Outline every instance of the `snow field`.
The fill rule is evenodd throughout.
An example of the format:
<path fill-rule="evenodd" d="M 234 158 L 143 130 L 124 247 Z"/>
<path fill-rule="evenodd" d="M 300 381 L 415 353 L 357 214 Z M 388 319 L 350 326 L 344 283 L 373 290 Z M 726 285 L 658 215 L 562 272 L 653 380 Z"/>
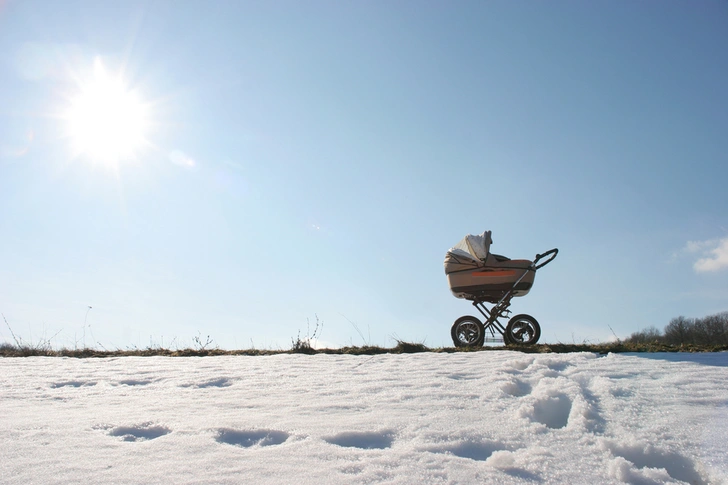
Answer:
<path fill-rule="evenodd" d="M 328 483 L 452 484 L 456 483 L 725 484 L 728 473 L 728 412 L 727 367 L 614 355 L 599 358 L 593 354 L 525 354 L 505 350 L 473 353 L 358 356 L 313 355 L 235 356 L 196 358 L 130 357 L 103 359 L 40 358 L 0 359 L 0 433 L 0 483 L 277 483 L 315 484 Z"/>

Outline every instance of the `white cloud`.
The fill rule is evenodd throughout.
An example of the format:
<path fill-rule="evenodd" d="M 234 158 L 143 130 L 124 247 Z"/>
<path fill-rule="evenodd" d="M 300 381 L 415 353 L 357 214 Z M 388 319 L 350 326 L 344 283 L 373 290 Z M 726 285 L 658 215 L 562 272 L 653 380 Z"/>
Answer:
<path fill-rule="evenodd" d="M 694 253 L 703 252 L 712 248 L 715 244 L 717 240 L 710 240 L 706 241 L 688 241 L 684 250 L 689 253 Z"/>
<path fill-rule="evenodd" d="M 705 241 L 689 241 L 686 246 L 686 251 L 690 253 L 697 253 L 702 256 L 694 263 L 693 267 L 696 272 L 713 272 L 728 268 L 728 237 L 721 239 L 717 239 Z"/>

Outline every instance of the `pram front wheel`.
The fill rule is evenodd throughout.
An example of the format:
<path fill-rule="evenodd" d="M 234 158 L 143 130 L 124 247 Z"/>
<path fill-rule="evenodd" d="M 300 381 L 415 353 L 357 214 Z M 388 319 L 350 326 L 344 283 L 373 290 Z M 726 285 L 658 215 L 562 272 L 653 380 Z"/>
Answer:
<path fill-rule="evenodd" d="M 540 337 L 541 330 L 539 325 L 535 318 L 526 314 L 519 314 L 510 319 L 504 334 L 504 340 L 506 344 L 527 345 L 532 345 L 536 344 Z"/>
<path fill-rule="evenodd" d="M 482 347 L 484 340 L 484 326 L 477 317 L 470 316 L 464 316 L 457 319 L 453 325 L 451 330 L 451 334 L 455 347 Z"/>

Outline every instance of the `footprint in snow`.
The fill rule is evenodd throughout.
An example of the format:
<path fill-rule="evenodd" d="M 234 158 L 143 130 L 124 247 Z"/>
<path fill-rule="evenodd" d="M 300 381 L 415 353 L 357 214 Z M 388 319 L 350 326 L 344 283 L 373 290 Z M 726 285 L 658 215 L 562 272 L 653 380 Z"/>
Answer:
<path fill-rule="evenodd" d="M 270 446 L 282 444 L 291 436 L 287 432 L 272 430 L 239 430 L 222 428 L 217 431 L 216 442 L 247 448 L 257 445 L 260 446 Z"/>
<path fill-rule="evenodd" d="M 607 449 L 618 459 L 613 463 L 610 471 L 616 478 L 633 483 L 653 483 L 647 475 L 654 474 L 654 470 L 663 469 L 671 479 L 696 485 L 706 485 L 710 483 L 702 477 L 692 460 L 676 452 L 670 452 L 656 448 L 651 445 L 621 445 L 614 443 L 607 443 Z"/>
<path fill-rule="evenodd" d="M 553 429 L 557 429 L 565 427 L 568 423 L 569 415 L 571 411 L 572 403 L 571 399 L 564 394 L 558 394 L 556 395 L 541 399 L 534 403 L 531 419 Z"/>
<path fill-rule="evenodd" d="M 518 373 L 525 370 L 534 363 L 534 358 L 528 358 L 524 359 L 516 360 L 508 363 L 512 369 L 509 371 L 512 373 Z"/>
<path fill-rule="evenodd" d="M 143 441 L 155 439 L 165 435 L 171 432 L 171 430 L 165 426 L 155 425 L 150 422 L 137 425 L 113 427 L 108 433 L 111 436 L 118 437 L 125 441 L 135 442 L 136 441 Z"/>
<path fill-rule="evenodd" d="M 351 447 L 363 449 L 385 449 L 391 447 L 394 440 L 394 433 L 390 431 L 385 431 L 381 432 L 348 432 L 340 433 L 330 437 L 324 438 L 327 443 L 343 447 Z"/>
<path fill-rule="evenodd" d="M 485 461 L 496 451 L 506 450 L 506 446 L 499 442 L 486 440 L 482 441 L 478 440 L 466 440 L 458 443 L 430 447 L 425 450 L 435 453 L 456 455 L 456 456 L 477 461 Z"/>
<path fill-rule="evenodd" d="M 232 380 L 225 378 L 219 378 L 197 383 L 185 384 L 179 387 L 191 388 L 203 388 L 218 387 L 216 388 L 228 387 L 233 384 Z"/>
<path fill-rule="evenodd" d="M 467 373 L 460 372 L 458 373 L 454 373 L 446 374 L 445 377 L 446 377 L 453 380 L 473 380 L 477 379 L 477 376 Z"/>
<path fill-rule="evenodd" d="M 126 379 L 128 380 L 123 380 L 119 381 L 120 386 L 121 385 L 130 386 L 141 386 L 150 384 L 153 382 L 150 380 L 144 380 Z"/>
<path fill-rule="evenodd" d="M 553 371 L 560 372 L 562 372 L 572 366 L 572 364 L 568 362 L 554 362 L 546 364 L 548 365 L 546 366 Z"/>
<path fill-rule="evenodd" d="M 518 379 L 514 379 L 502 385 L 501 388 L 506 394 L 516 397 L 521 397 L 529 395 L 532 391 L 532 387 L 529 383 L 522 381 Z"/>
<path fill-rule="evenodd" d="M 65 382 L 52 383 L 51 388 L 55 389 L 65 387 L 72 387 L 79 388 L 77 387 L 95 386 L 97 383 L 93 381 L 63 381 Z"/>

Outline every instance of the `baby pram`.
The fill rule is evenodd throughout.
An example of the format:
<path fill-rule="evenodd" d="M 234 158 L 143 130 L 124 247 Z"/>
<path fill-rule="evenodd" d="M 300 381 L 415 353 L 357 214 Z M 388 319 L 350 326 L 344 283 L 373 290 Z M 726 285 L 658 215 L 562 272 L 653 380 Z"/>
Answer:
<path fill-rule="evenodd" d="M 508 311 L 512 297 L 527 295 L 533 285 L 536 271 L 552 261 L 558 253 L 558 249 L 554 248 L 542 254 L 537 254 L 534 260 L 512 260 L 506 257 L 490 253 L 491 231 L 486 231 L 481 235 L 468 235 L 446 253 L 444 264 L 449 286 L 454 296 L 471 301 L 475 308 L 486 318 L 484 323 L 474 316 L 464 316 L 457 319 L 450 330 L 455 347 L 478 347 L 484 344 L 486 331 L 490 332 L 491 340 L 496 340 L 496 330 L 501 336 L 505 344 L 533 345 L 539 340 L 541 331 L 538 322 L 530 315 L 520 314 L 511 318 L 505 327 L 499 322 L 498 318 L 507 317 L 512 312 Z M 486 302 L 494 305 L 490 310 L 485 306 Z"/>

